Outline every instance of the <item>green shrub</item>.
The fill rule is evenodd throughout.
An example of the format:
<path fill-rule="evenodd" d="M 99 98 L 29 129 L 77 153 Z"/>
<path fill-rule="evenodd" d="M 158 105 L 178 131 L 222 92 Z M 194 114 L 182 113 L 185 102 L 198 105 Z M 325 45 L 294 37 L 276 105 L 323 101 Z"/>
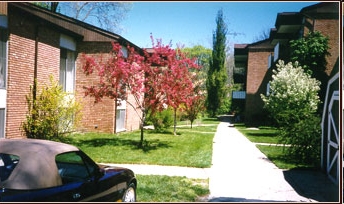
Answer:
<path fill-rule="evenodd" d="M 292 145 L 288 148 L 286 148 L 286 152 L 289 158 L 293 160 L 299 161 L 299 163 L 303 163 L 310 164 L 314 166 L 319 166 L 320 162 L 321 148 L 321 118 L 316 115 L 312 115 L 308 117 L 295 123 L 292 123 L 288 126 L 284 126 L 280 128 L 280 132 L 281 142 L 284 144 L 288 144 Z"/>
<path fill-rule="evenodd" d="M 293 65 L 292 63 L 285 64 L 282 60 L 277 65 L 277 70 L 273 70 L 272 80 L 270 83 L 270 92 L 268 96 L 261 95 L 263 101 L 264 101 L 266 110 L 269 111 L 270 115 L 275 121 L 281 131 L 282 142 L 285 144 L 290 144 L 291 146 L 287 152 L 288 156 L 298 158 L 300 162 L 309 161 L 317 162 L 320 155 L 320 150 L 319 152 L 321 135 L 320 117 L 316 114 L 318 106 L 320 102 L 318 94 L 320 87 L 320 82 L 306 73 L 302 67 L 297 62 Z"/>
<path fill-rule="evenodd" d="M 154 116 L 151 116 L 151 120 L 154 126 L 154 129 L 158 131 L 161 131 L 166 129 L 172 126 L 174 122 L 173 115 L 173 110 L 169 108 L 159 112 L 155 113 Z"/>
<path fill-rule="evenodd" d="M 228 98 L 224 98 L 226 99 L 223 99 L 222 103 L 219 108 L 218 110 L 218 114 L 223 115 L 221 114 L 226 114 L 230 113 L 231 104 L 231 100 L 228 99 Z"/>
<path fill-rule="evenodd" d="M 33 87 L 30 87 L 31 91 L 26 97 L 27 102 L 28 106 L 28 113 L 26 116 L 26 120 L 22 124 L 22 128 L 28 138 L 46 139 L 50 139 L 58 137 L 62 134 L 67 133 L 73 131 L 80 120 L 81 116 L 80 109 L 81 111 L 81 105 L 74 99 L 74 95 L 69 94 L 63 91 L 63 88 L 59 85 L 57 81 L 54 81 L 53 77 L 50 77 L 50 86 L 45 85 L 39 93 L 37 93 L 37 97 L 34 97 Z M 37 86 L 37 82 L 35 82 Z"/>

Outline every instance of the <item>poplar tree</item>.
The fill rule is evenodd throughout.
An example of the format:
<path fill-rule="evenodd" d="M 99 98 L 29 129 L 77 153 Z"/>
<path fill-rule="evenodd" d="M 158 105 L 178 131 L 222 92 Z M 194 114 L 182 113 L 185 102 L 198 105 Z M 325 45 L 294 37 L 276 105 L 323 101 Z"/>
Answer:
<path fill-rule="evenodd" d="M 207 88 L 207 92 L 208 92 L 206 104 L 207 104 L 207 110 L 211 117 L 213 117 L 217 114 L 219 114 L 219 110 L 226 96 L 226 90 L 227 74 L 225 66 L 226 52 L 226 42 L 227 26 L 224 21 L 223 13 L 222 9 L 217 12 L 216 23 L 217 25 L 216 30 L 213 34 L 213 44 L 212 57 L 210 61 L 210 66 L 208 71 L 207 84 L 206 82 Z"/>

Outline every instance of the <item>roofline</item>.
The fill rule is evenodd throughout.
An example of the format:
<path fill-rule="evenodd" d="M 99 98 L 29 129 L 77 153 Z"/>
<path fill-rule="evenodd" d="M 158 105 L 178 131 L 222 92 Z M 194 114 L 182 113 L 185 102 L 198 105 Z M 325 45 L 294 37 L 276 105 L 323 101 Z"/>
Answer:
<path fill-rule="evenodd" d="M 317 8 L 327 5 L 329 3 L 339 3 L 336 1 L 331 2 L 333 1 L 331 1 L 327 1 L 329 2 L 324 2 L 316 3 L 316 4 L 305 7 L 300 10 L 301 13 L 305 11 L 312 10 L 316 8 Z"/>
<path fill-rule="evenodd" d="M 8 2 L 8 4 L 20 9 L 26 9 L 27 12 L 30 12 L 30 10 L 34 10 L 51 16 L 58 19 L 84 28 L 98 33 L 107 37 L 112 38 L 123 44 L 127 43 L 131 46 L 136 48 L 137 49 L 142 52 L 142 48 L 139 47 L 125 38 L 120 35 L 95 26 L 93 25 L 68 16 L 64 15 L 60 13 L 53 12 L 45 8 L 41 7 L 40 7 L 29 2 Z M 33 16 L 34 15 L 40 18 L 43 18 L 35 14 L 31 12 Z M 74 33 L 76 33 L 72 30 L 66 29 L 68 30 Z M 56 25 L 60 27 L 62 26 L 58 25 Z"/>

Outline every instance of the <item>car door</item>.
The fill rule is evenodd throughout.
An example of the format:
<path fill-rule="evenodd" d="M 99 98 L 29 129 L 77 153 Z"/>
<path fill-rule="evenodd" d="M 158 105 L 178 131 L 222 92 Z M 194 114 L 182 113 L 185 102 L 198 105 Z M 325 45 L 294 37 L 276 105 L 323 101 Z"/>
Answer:
<path fill-rule="evenodd" d="M 70 152 L 62 154 L 56 156 L 56 162 L 60 176 L 61 176 L 64 187 L 69 189 L 62 193 L 56 200 L 63 201 L 68 200 L 72 202 L 77 201 L 106 201 L 109 199 L 117 200 L 119 196 L 118 189 L 116 185 L 115 175 L 109 176 L 104 174 L 106 172 L 101 171 L 97 164 L 84 153 L 82 151 Z"/>

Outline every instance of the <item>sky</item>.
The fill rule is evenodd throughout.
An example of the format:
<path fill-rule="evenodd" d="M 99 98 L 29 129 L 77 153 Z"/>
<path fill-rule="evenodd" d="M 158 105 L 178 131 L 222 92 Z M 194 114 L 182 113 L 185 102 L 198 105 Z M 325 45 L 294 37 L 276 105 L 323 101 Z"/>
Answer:
<path fill-rule="evenodd" d="M 127 14 L 126 19 L 122 21 L 121 25 L 124 30 L 119 34 L 123 37 L 141 48 L 153 47 L 150 37 L 151 33 L 155 39 L 161 39 L 164 45 L 172 44 L 173 49 L 178 45 L 186 47 L 192 47 L 196 45 L 201 45 L 207 48 L 212 48 L 212 35 L 216 28 L 216 19 L 218 11 L 222 9 L 225 22 L 228 28 L 227 41 L 230 47 L 235 44 L 248 43 L 256 42 L 257 37 L 275 27 L 276 18 L 278 13 L 283 12 L 299 12 L 302 8 L 319 3 L 314 1 L 295 1 L 283 2 L 261 1 L 242 2 L 224 1 L 212 1 L 184 2 L 180 1 L 170 2 L 163 1 L 157 2 L 133 2 L 131 10 Z"/>

